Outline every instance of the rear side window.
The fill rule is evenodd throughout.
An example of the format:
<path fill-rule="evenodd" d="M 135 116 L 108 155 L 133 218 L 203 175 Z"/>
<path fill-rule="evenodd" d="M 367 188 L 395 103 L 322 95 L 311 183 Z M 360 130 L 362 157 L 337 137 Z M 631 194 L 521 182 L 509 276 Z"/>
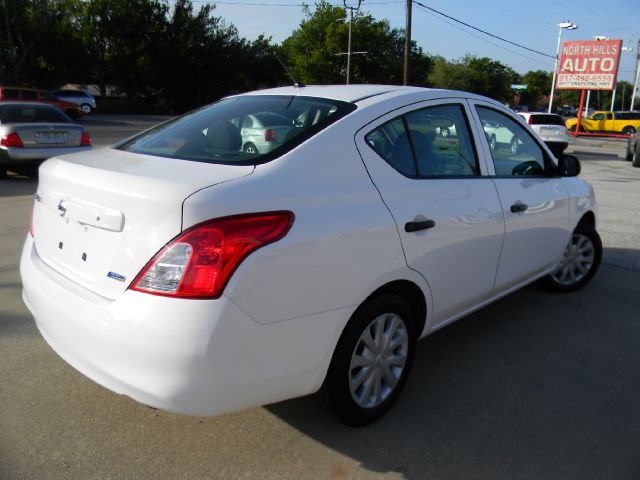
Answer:
<path fill-rule="evenodd" d="M 617 114 L 617 117 L 622 120 L 640 120 L 640 112 L 621 112 Z"/>
<path fill-rule="evenodd" d="M 58 109 L 45 106 L 41 106 L 27 105 L 23 106 L 17 105 L 0 105 L 0 120 L 1 124 L 42 122 L 43 123 L 71 123 L 71 121 L 63 112 Z"/>
<path fill-rule="evenodd" d="M 541 114 L 539 115 L 531 115 L 529 121 L 530 124 L 535 125 L 556 125 L 563 126 L 565 125 L 562 119 L 559 115 L 549 114 Z"/>
<path fill-rule="evenodd" d="M 372 148 L 394 168 L 405 176 L 425 178 L 472 176 L 480 175 L 472 139 L 462 105 L 440 105 L 411 112 L 387 122 L 366 135 L 365 140 Z"/>
<path fill-rule="evenodd" d="M 249 95 L 226 99 L 166 122 L 115 147 L 128 152 L 210 163 L 235 164 L 258 164 L 277 158 L 354 110 L 356 105 L 340 101 L 314 97 L 267 95 Z"/>

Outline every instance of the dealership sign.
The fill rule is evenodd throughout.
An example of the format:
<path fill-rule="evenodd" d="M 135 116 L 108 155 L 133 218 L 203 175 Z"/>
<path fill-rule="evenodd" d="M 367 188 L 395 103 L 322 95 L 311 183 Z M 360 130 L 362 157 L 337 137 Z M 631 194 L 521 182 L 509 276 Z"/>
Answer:
<path fill-rule="evenodd" d="M 622 40 L 594 40 L 590 41 L 579 41 L 563 42 L 558 68 L 556 85 L 556 89 L 613 90 L 616 83 L 619 61 L 622 44 Z"/>

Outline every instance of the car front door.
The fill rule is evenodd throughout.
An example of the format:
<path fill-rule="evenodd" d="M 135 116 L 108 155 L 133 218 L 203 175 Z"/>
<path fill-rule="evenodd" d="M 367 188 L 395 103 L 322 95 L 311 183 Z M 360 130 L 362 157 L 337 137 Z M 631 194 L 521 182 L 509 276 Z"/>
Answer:
<path fill-rule="evenodd" d="M 477 137 L 484 135 L 469 119 L 467 102 L 463 99 L 455 98 L 412 105 L 383 117 L 361 129 L 356 136 L 356 144 L 369 173 L 396 222 L 408 266 L 422 274 L 430 285 L 432 296 L 432 326 L 445 323 L 459 316 L 489 297 L 492 293 L 504 232 L 504 219 L 495 187 L 490 179 L 485 176 L 486 167 L 478 153 Z M 450 134 L 445 137 L 437 133 L 446 128 Z"/>
<path fill-rule="evenodd" d="M 550 155 L 534 137 L 533 133 L 515 117 L 488 103 L 473 101 L 475 118 L 481 124 L 498 124 L 517 140 L 517 149 L 500 146 L 491 150 L 488 142 L 484 142 L 483 148 L 489 160 L 488 165 L 504 211 L 505 235 L 496 282 L 496 290 L 500 292 L 515 287 L 548 270 L 560 260 L 570 237 L 569 224 L 569 196 L 560 177 L 556 175 L 554 165 Z"/>

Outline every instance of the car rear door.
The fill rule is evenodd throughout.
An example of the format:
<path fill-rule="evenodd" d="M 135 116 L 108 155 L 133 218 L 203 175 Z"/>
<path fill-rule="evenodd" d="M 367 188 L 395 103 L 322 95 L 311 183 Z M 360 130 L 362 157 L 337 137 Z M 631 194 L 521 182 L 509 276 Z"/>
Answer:
<path fill-rule="evenodd" d="M 433 325 L 441 324 L 459 316 L 489 297 L 492 293 L 504 232 L 504 219 L 495 187 L 489 178 L 483 175 L 487 171 L 478 147 L 478 136 L 485 136 L 469 119 L 468 105 L 463 98 L 450 98 L 434 101 L 424 102 L 396 110 L 361 129 L 356 135 L 357 147 L 369 173 L 396 222 L 408 266 L 423 275 L 429 284 L 432 292 Z M 445 138 L 435 133 L 441 128 L 449 128 L 450 135 Z"/>
<path fill-rule="evenodd" d="M 518 140 L 518 149 L 499 148 L 491 149 L 486 141 L 482 146 L 488 161 L 488 167 L 499 196 L 504 213 L 505 235 L 496 281 L 496 291 L 503 291 L 517 286 L 554 266 L 561 258 L 570 236 L 569 225 L 569 196 L 560 177 L 555 174 L 554 165 L 548 152 L 514 116 L 490 103 L 473 100 L 473 115 L 479 123 L 498 123 Z"/>

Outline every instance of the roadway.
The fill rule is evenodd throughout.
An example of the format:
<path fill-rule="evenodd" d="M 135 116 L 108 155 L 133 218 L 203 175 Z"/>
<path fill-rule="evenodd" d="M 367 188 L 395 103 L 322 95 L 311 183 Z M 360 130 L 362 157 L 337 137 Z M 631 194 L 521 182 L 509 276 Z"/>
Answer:
<path fill-rule="evenodd" d="M 338 424 L 324 414 L 310 397 L 212 418 L 187 417 L 154 410 L 98 386 L 66 364 L 44 342 L 20 297 L 21 287 L 17 266 L 20 249 L 27 231 L 36 180 L 14 175 L 0 181 L 0 479 L 220 478 L 319 479 L 401 478 L 408 479 L 640 479 L 640 239 L 640 170 L 624 160 L 621 143 L 598 145 L 581 139 L 569 147 L 582 161 L 582 177 L 594 184 L 600 205 L 599 229 L 605 245 L 604 264 L 592 283 L 581 291 L 566 295 L 550 294 L 534 285 L 511 295 L 420 342 L 412 375 L 398 403 L 382 420 L 366 428 L 352 429 Z M 158 117 L 96 117 L 85 119 L 96 145 L 106 145 L 151 125 Z"/>

